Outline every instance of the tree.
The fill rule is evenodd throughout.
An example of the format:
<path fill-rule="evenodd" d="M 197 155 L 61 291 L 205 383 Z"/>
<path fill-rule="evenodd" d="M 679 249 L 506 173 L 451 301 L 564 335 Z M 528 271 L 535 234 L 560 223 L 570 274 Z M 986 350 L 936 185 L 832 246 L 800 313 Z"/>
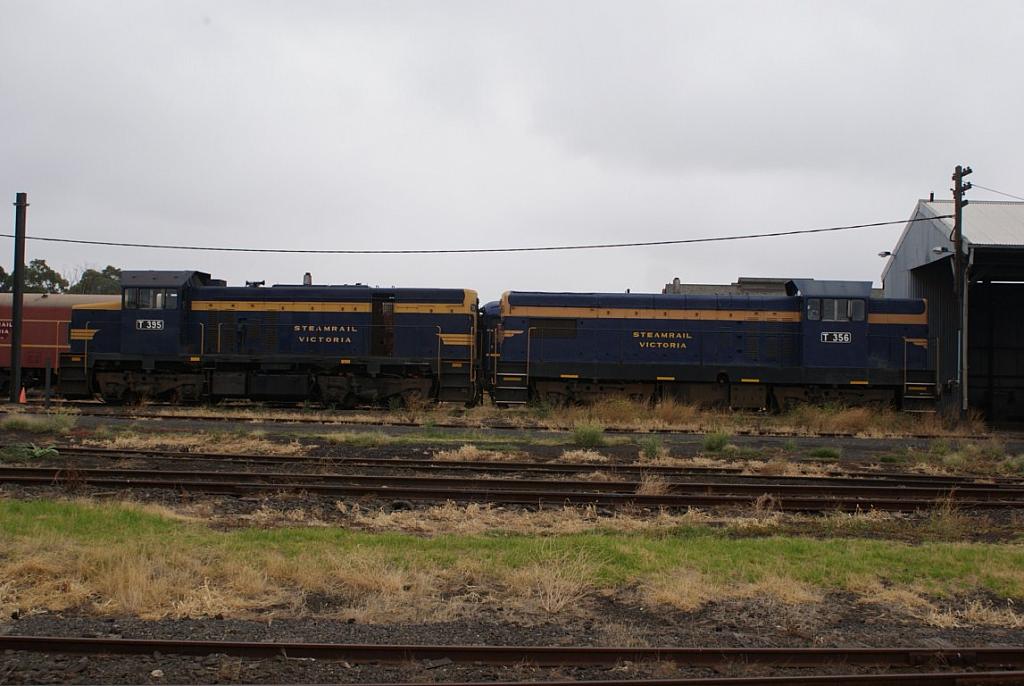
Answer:
<path fill-rule="evenodd" d="M 60 293 L 65 291 L 70 283 L 57 272 L 48 266 L 43 259 L 33 259 L 27 266 L 25 276 L 25 293 Z"/>
<path fill-rule="evenodd" d="M 68 281 L 62 277 L 60 273 L 49 267 L 43 259 L 35 259 L 30 262 L 25 271 L 25 293 L 62 293 L 68 288 Z M 0 292 L 12 292 L 14 283 L 13 275 L 0 267 Z"/>
<path fill-rule="evenodd" d="M 120 286 L 121 269 L 109 265 L 101 271 L 90 268 L 84 271 L 78 281 L 67 290 L 68 293 L 79 294 L 120 294 Z"/>

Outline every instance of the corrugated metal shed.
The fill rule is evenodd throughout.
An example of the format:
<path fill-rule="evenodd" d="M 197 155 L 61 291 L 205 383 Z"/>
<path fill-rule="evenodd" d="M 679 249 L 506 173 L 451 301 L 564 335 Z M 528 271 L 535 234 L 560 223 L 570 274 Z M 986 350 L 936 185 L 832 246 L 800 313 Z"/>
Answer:
<path fill-rule="evenodd" d="M 947 386 L 947 397 L 957 398 L 956 385 L 961 382 L 961 348 L 965 347 L 968 357 L 966 385 L 971 406 L 982 409 L 993 419 L 1024 419 L 1024 336 L 1018 323 L 1024 323 L 1024 310 L 1020 298 L 1024 288 L 1014 284 L 1024 282 L 1024 202 L 982 201 L 972 199 L 963 211 L 965 264 L 969 286 L 967 297 L 967 334 L 961 333 L 960 298 L 954 290 L 953 237 L 953 200 L 919 200 L 882 274 L 885 297 L 894 298 L 924 298 L 928 301 L 929 334 L 939 373 L 939 381 Z"/>
<path fill-rule="evenodd" d="M 964 210 L 964 237 L 969 243 L 979 246 L 1024 246 L 1024 202 L 980 201 L 971 200 Z M 924 204 L 937 215 L 953 214 L 953 200 L 943 201 L 930 201 Z M 952 231 L 954 221 L 950 218 L 938 220 L 946 225 Z"/>

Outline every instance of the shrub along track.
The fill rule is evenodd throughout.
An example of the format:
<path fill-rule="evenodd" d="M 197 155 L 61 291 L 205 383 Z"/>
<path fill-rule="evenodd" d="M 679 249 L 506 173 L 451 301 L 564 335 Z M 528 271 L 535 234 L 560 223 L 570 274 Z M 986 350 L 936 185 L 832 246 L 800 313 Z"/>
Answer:
<path fill-rule="evenodd" d="M 949 479 L 902 479 L 896 475 L 881 477 L 778 477 L 704 473 L 699 481 L 692 480 L 693 474 L 663 473 L 652 484 L 644 467 L 632 466 L 630 475 L 643 475 L 641 479 L 592 481 L 579 479 L 496 478 L 486 473 L 496 465 L 508 470 L 510 463 L 474 462 L 475 475 L 457 476 L 379 474 L 397 467 L 418 472 L 468 465 L 464 463 L 398 460 L 376 458 L 364 461 L 360 466 L 379 473 L 300 473 L 281 471 L 228 471 L 222 468 L 183 470 L 166 468 L 85 467 L 73 464 L 0 467 L 0 483 L 36 486 L 55 485 L 73 489 L 82 486 L 121 489 L 170 489 L 187 493 L 239 495 L 298 492 L 334 497 L 369 497 L 393 500 L 475 502 L 514 505 L 537 505 L 542 504 L 646 507 L 650 508 L 743 507 L 769 502 L 773 510 L 803 512 L 876 510 L 910 512 L 951 505 L 966 509 L 1024 509 L 1024 485 L 1014 482 L 978 483 Z M 126 457 L 148 455 L 150 451 L 97 451 L 82 449 L 75 452 L 80 456 Z M 557 465 L 574 469 L 568 476 L 586 472 L 581 470 L 607 469 L 606 465 Z M 185 453 L 189 459 L 226 460 L 224 456 Z M 527 472 L 537 464 L 521 464 L 519 471 Z M 165 454 L 160 457 L 171 462 L 182 457 Z M 275 466 L 298 458 L 280 457 Z M 247 455 L 231 458 L 253 460 L 258 456 Z"/>
<path fill-rule="evenodd" d="M 672 663 L 675 668 L 720 668 L 736 665 L 769 667 L 785 669 L 908 669 L 916 671 L 846 674 L 803 674 L 771 677 L 677 678 L 651 680 L 617 680 L 594 682 L 538 682 L 534 683 L 671 684 L 836 684 L 889 683 L 926 684 L 1018 683 L 1024 672 L 1007 670 L 1024 666 L 1024 649 L 983 647 L 953 648 L 652 648 L 496 646 L 466 645 L 399 645 L 254 642 L 18 636 L 0 636 L 0 650 L 52 655 L 124 655 L 201 656 L 218 655 L 261 660 L 282 656 L 291 659 L 333 660 L 354 663 L 406 664 L 418 660 L 435 664 L 506 665 L 530 665 L 538 667 L 612 667 L 624 663 Z M 1005 671 L 956 671 L 967 668 Z"/>

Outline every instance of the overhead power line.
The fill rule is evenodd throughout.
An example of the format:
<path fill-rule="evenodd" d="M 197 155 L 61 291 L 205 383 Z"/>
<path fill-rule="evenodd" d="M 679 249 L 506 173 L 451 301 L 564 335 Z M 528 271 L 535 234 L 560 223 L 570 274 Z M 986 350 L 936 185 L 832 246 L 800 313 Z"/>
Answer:
<path fill-rule="evenodd" d="M 1015 195 L 991 188 L 974 183 L 972 185 L 973 188 L 982 189 L 994 193 L 1008 197 L 1018 200 L 1024 201 L 1024 197 L 1019 196 Z"/>
<path fill-rule="evenodd" d="M 941 215 L 936 217 L 889 221 L 811 229 L 792 230 L 738 235 L 640 242 L 496 248 L 423 249 L 296 249 L 177 245 L 104 241 L 37 236 L 27 236 L 28 240 L 84 245 L 152 249 L 252 253 L 297 254 L 325 254 L 376 255 L 421 254 L 505 253 L 646 247 L 719 242 L 854 230 L 902 224 L 919 221 L 952 217 L 952 215 Z M 11 238 L 12 234 L 0 234 L 0 237 Z"/>

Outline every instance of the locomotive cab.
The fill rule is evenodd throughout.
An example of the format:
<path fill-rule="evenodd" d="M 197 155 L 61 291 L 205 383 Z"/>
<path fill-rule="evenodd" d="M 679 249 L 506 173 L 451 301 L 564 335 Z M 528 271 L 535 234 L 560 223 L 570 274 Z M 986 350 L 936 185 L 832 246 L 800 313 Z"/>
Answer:
<path fill-rule="evenodd" d="M 121 354 L 139 358 L 143 369 L 152 369 L 161 358 L 176 358 L 190 353 L 187 342 L 187 302 L 190 289 L 194 286 L 212 285 L 209 274 L 191 271 L 126 271 L 122 276 Z"/>
<path fill-rule="evenodd" d="M 871 290 L 871 282 L 847 282 L 821 281 L 797 279 L 787 283 L 787 294 L 801 297 L 803 314 L 801 325 L 802 362 L 804 367 L 843 370 L 863 370 L 866 374 L 868 353 L 868 332 L 867 313 Z"/>

